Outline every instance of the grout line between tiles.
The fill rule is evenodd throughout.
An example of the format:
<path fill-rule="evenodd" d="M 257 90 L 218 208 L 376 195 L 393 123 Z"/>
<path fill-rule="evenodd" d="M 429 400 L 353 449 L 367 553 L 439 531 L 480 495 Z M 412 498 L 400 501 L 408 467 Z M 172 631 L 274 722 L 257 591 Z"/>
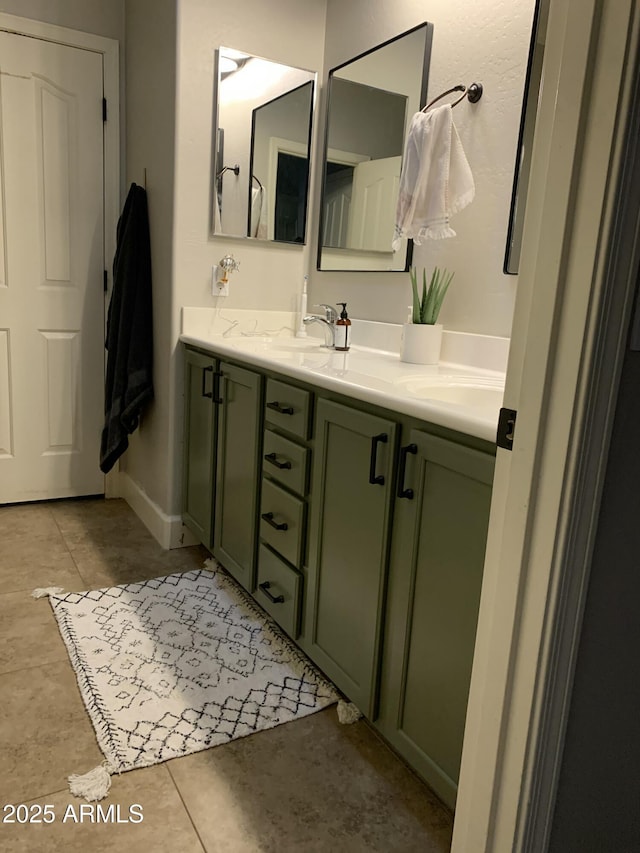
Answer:
<path fill-rule="evenodd" d="M 64 543 L 65 547 L 67 551 L 73 559 L 73 555 L 70 548 L 68 544 L 64 533 L 59 523 L 55 513 L 50 509 L 51 514 L 54 522 Z M 74 559 L 74 564 L 77 570 L 79 571 L 76 563 Z"/>
<path fill-rule="evenodd" d="M 204 852 L 204 853 L 208 853 L 207 848 L 194 821 L 189 809 L 177 783 L 171 772 L 170 766 L 170 762 L 166 762 L 165 765 L 167 770 L 176 790 L 195 832 Z"/>
<path fill-rule="evenodd" d="M 3 590 L 0 594 L 0 601 L 2 597 L 19 593 L 26 594 L 27 598 L 31 596 L 34 586 L 32 586 L 10 590 Z M 35 601 L 39 599 L 34 599 Z M 43 600 L 42 598 L 38 600 Z"/>
<path fill-rule="evenodd" d="M 44 794 L 29 798 L 25 797 L 20 801 L 26 804 L 34 803 L 39 800 L 54 796 L 58 794 L 70 794 L 68 795 L 73 796 L 70 792 L 68 786 L 67 788 L 59 789 L 52 791 L 45 792 Z"/>
<path fill-rule="evenodd" d="M 30 665 L 18 667 L 15 669 L 0 672 L 0 680 L 5 676 L 17 673 L 50 666 L 54 664 L 63 663 L 68 663 L 72 671 L 73 671 L 69 657 L 65 650 L 64 656 L 54 660 L 48 660 Z"/>

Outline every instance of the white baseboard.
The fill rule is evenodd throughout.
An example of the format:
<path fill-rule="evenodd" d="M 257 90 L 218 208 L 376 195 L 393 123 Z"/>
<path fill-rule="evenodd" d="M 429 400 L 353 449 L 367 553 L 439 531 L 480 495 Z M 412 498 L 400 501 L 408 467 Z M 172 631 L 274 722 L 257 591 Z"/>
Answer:
<path fill-rule="evenodd" d="M 189 546 L 197 544 L 197 540 L 182 522 L 181 516 L 169 516 L 159 507 L 127 473 L 121 471 L 119 477 L 119 494 L 128 504 L 163 548 L 170 549 Z"/>

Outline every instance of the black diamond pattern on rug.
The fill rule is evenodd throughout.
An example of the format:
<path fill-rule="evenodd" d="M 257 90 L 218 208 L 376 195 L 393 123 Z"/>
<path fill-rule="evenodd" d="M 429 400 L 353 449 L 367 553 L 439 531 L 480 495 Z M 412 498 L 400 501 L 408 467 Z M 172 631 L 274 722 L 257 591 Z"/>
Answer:
<path fill-rule="evenodd" d="M 206 563 L 211 568 L 98 590 L 49 597 L 78 680 L 79 687 L 102 750 L 111 765 L 119 771 L 146 766 L 205 749 L 316 712 L 339 699 L 334 688 L 238 585 L 211 560 Z"/>

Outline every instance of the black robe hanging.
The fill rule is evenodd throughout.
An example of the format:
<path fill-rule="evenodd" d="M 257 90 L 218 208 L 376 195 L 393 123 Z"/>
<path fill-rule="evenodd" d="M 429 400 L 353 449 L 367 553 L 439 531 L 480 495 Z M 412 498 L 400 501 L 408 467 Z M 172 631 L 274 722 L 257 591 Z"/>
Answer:
<path fill-rule="evenodd" d="M 128 435 L 137 428 L 141 411 L 153 398 L 152 364 L 153 360 L 152 303 L 150 244 L 146 190 L 132 183 L 117 228 L 117 244 L 113 267 L 113 290 L 108 312 L 106 348 L 108 352 L 105 391 L 105 422 L 102 434 L 100 457 L 100 467 L 103 472 L 108 472 L 128 446 Z"/>

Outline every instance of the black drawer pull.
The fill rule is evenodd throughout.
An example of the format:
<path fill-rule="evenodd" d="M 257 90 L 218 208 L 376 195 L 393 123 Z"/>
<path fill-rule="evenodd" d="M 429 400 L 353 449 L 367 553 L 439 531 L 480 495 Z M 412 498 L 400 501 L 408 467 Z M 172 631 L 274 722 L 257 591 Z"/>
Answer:
<path fill-rule="evenodd" d="M 264 454 L 264 459 L 275 466 L 280 469 L 286 469 L 288 470 L 292 468 L 291 462 L 289 461 L 281 462 L 277 460 L 277 456 L 275 452 Z"/>
<path fill-rule="evenodd" d="M 377 455 L 378 445 L 381 443 L 387 443 L 388 439 L 388 434 L 383 433 L 376 436 L 372 437 L 371 442 L 370 468 L 369 477 L 369 483 L 373 485 L 384 485 L 385 480 L 383 475 L 376 475 L 377 461 Z"/>
<path fill-rule="evenodd" d="M 213 366 L 208 366 L 203 368 L 202 375 L 202 387 L 201 396 L 203 397 L 213 399 L 213 390 L 209 392 L 206 391 L 207 383 L 207 374 L 213 374 Z"/>
<path fill-rule="evenodd" d="M 269 591 L 271 585 L 269 581 L 266 581 L 258 585 L 261 590 L 262 590 L 272 603 L 276 604 L 279 603 L 284 603 L 285 600 L 283 595 L 279 595 L 275 596 Z"/>
<path fill-rule="evenodd" d="M 412 500 L 414 497 L 414 490 L 411 488 L 405 488 L 404 485 L 407 457 L 408 454 L 417 454 L 418 449 L 417 445 L 412 443 L 400 449 L 400 456 L 398 480 L 398 486 L 397 497 Z"/>
<path fill-rule="evenodd" d="M 279 523 L 274 520 L 274 512 L 268 512 L 261 514 L 261 518 L 265 521 L 271 526 L 275 529 L 280 531 L 284 531 L 288 530 L 288 524 L 285 522 Z"/>
<path fill-rule="evenodd" d="M 285 415 L 294 415 L 294 409 L 290 406 L 285 405 L 281 405 L 278 401 L 266 402 L 266 407 L 277 412 L 277 413 Z"/>

